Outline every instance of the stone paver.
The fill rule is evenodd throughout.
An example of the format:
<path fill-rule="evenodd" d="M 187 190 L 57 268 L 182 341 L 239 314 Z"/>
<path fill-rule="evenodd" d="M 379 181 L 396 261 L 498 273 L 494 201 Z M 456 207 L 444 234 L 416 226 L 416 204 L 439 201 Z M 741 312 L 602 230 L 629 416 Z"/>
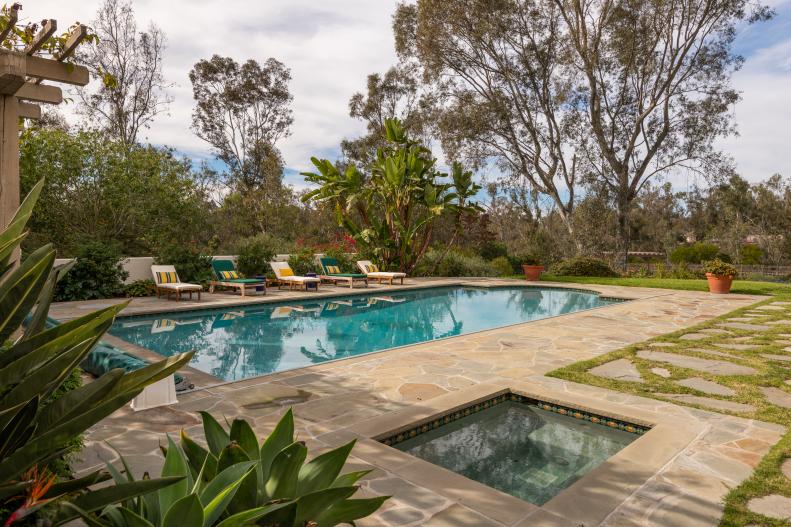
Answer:
<path fill-rule="evenodd" d="M 782 463 L 781 468 L 781 470 L 784 475 L 791 480 L 791 459 L 787 459 Z"/>
<path fill-rule="evenodd" d="M 685 394 L 657 394 L 657 395 L 682 402 L 704 406 L 718 410 L 732 411 L 741 413 L 754 411 L 755 407 L 751 405 L 747 404 L 704 397 Z"/>
<path fill-rule="evenodd" d="M 785 408 L 791 408 L 791 394 L 779 388 L 773 387 L 761 387 L 760 389 L 768 401 L 773 404 Z"/>
<path fill-rule="evenodd" d="M 675 382 L 677 384 L 713 395 L 730 396 L 736 395 L 736 392 L 732 389 L 715 382 L 698 377 L 694 377 L 677 381 Z"/>
<path fill-rule="evenodd" d="M 677 346 L 677 344 L 669 342 L 653 342 L 649 343 L 649 346 L 654 347 L 673 347 Z"/>
<path fill-rule="evenodd" d="M 713 345 L 720 348 L 741 351 L 752 350 L 762 347 L 759 345 L 749 344 L 729 343 L 717 343 Z"/>
<path fill-rule="evenodd" d="M 702 340 L 703 339 L 711 338 L 711 335 L 709 334 L 699 332 L 697 333 L 688 333 L 683 335 L 679 337 L 679 340 L 688 341 Z"/>
<path fill-rule="evenodd" d="M 664 378 L 668 378 L 672 376 L 671 372 L 665 368 L 657 367 L 653 367 L 650 371 L 656 375 L 657 375 Z"/>
<path fill-rule="evenodd" d="M 641 350 L 637 352 L 637 356 L 644 359 L 662 362 L 666 362 L 674 365 L 699 371 L 712 373 L 718 375 L 750 375 L 758 372 L 754 368 L 720 360 L 715 360 L 648 350 Z"/>
<path fill-rule="evenodd" d="M 732 333 L 728 331 L 720 328 L 708 328 L 700 330 L 700 333 L 715 334 L 730 334 Z M 732 320 L 734 319 L 729 319 Z"/>
<path fill-rule="evenodd" d="M 769 326 L 765 325 L 735 322 L 725 322 L 717 325 L 724 327 L 741 330 L 750 331 L 764 331 L 769 329 Z"/>
<path fill-rule="evenodd" d="M 759 498 L 753 498 L 748 502 L 747 507 L 750 511 L 759 514 L 775 519 L 784 520 L 791 520 L 791 498 L 779 495 L 770 495 Z"/>
<path fill-rule="evenodd" d="M 771 326 L 778 325 L 791 325 L 791 319 L 781 319 L 779 320 L 775 320 L 766 322 L 767 325 L 773 325 Z"/>
<path fill-rule="evenodd" d="M 618 359 L 593 368 L 588 372 L 594 375 L 622 381 L 641 383 L 645 382 L 634 364 L 627 359 Z"/>
<path fill-rule="evenodd" d="M 767 311 L 783 311 L 786 309 L 783 307 L 778 305 L 774 305 L 771 304 L 767 305 L 759 306 L 755 308 L 756 310 Z"/>
<path fill-rule="evenodd" d="M 766 354 L 761 354 L 761 357 L 768 358 L 766 359 L 785 362 L 791 362 L 791 355 Z"/>

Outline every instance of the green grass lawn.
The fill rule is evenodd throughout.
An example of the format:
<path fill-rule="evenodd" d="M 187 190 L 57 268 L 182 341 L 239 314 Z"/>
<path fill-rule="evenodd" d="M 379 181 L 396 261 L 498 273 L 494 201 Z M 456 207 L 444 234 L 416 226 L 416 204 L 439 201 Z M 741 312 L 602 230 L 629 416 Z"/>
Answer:
<path fill-rule="evenodd" d="M 571 283 L 610 285 L 637 287 L 700 291 L 708 291 L 707 280 L 658 278 L 620 278 L 556 276 L 554 275 L 542 275 L 542 280 Z M 736 279 L 733 285 L 732 292 L 742 294 L 773 295 L 787 294 L 791 296 L 791 284 L 770 282 L 741 280 Z"/>
<path fill-rule="evenodd" d="M 731 334 L 715 334 L 703 340 L 680 340 L 682 335 L 713 326 L 727 318 L 736 317 L 752 310 L 755 306 L 778 301 L 791 301 L 791 290 L 788 285 L 741 281 L 739 292 L 779 295 L 696 326 L 624 348 L 593 359 L 576 363 L 549 373 L 548 375 L 566 380 L 662 400 L 660 393 L 690 394 L 750 404 L 756 408 L 754 412 L 731 414 L 781 424 L 791 430 L 791 410 L 769 403 L 758 387 L 774 387 L 788 391 L 789 387 L 785 382 L 791 377 L 791 371 L 780 362 L 771 361 L 762 357 L 761 353 L 786 354 L 787 334 L 791 333 L 791 323 L 772 325 L 768 331 L 729 330 Z M 751 476 L 739 486 L 729 492 L 725 499 L 725 511 L 721 522 L 721 526 L 773 526 L 788 525 L 786 521 L 776 520 L 751 513 L 746 506 L 750 499 L 771 494 L 780 494 L 791 498 L 791 481 L 783 475 L 780 469 L 782 462 L 791 457 L 791 431 L 787 433 L 761 461 Z M 721 376 L 642 359 L 636 356 L 637 351 L 649 348 L 650 342 L 667 342 L 675 346 L 655 349 L 667 352 L 713 359 L 723 359 L 715 355 L 708 355 L 705 350 L 726 351 L 714 345 L 739 337 L 749 337 L 747 343 L 759 345 L 757 349 L 731 352 L 735 357 L 730 361 L 752 367 L 759 371 L 755 375 Z M 603 284 L 705 290 L 706 281 L 651 279 L 569 279 L 565 277 L 546 277 L 576 283 Z M 636 366 L 645 380 L 644 384 L 613 380 L 588 373 L 591 368 L 619 358 L 626 358 Z M 702 377 L 733 389 L 737 395 L 719 397 L 684 387 L 672 382 L 690 377 Z M 757 324 L 775 320 L 791 320 L 791 305 L 784 306 L 784 311 L 769 311 Z M 671 378 L 664 378 L 653 373 L 650 369 L 656 365 L 671 371 Z"/>

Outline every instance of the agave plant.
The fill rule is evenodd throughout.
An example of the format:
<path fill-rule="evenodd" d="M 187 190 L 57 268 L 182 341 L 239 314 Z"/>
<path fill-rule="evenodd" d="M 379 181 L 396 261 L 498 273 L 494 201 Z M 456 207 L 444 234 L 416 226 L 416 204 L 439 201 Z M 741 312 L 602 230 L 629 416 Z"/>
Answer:
<path fill-rule="evenodd" d="M 73 519 L 79 514 L 93 527 L 237 527 L 248 525 L 287 527 L 302 527 L 308 525 L 322 527 L 354 522 L 375 512 L 388 497 L 352 499 L 358 488 L 354 483 L 371 471 L 340 473 L 353 447 L 352 442 L 318 456 L 306 464 L 307 449 L 303 443 L 294 440 L 293 414 L 290 409 L 284 415 L 270 435 L 260 445 L 247 420 L 234 419 L 228 431 L 208 413 L 202 412 L 203 423 L 208 449 L 201 446 L 182 431 L 179 445 L 169 438 L 161 477 L 183 477 L 181 481 L 170 487 L 108 507 L 98 514 L 85 514 L 78 503 L 66 506 L 70 511 L 57 519 L 59 523 Z M 127 484 L 135 480 L 129 467 L 125 465 L 125 475 L 108 466 L 118 484 Z"/>
<path fill-rule="evenodd" d="M 98 471 L 78 479 L 59 481 L 41 475 L 37 468 L 63 455 L 75 437 L 137 396 L 145 386 L 168 376 L 190 360 L 191 353 L 179 355 L 130 373 L 118 369 L 110 371 L 96 380 L 53 400 L 52 396 L 96 344 L 125 304 L 106 308 L 50 328 L 45 327 L 56 280 L 67 268 L 54 268 L 55 252 L 50 244 L 32 252 L 19 266 L 13 264 L 14 256 L 26 234 L 24 230 L 43 185 L 43 180 L 36 185 L 20 207 L 11 223 L 0 235 L 0 509 L 11 510 L 11 518 L 5 519 L 5 525 L 30 514 L 55 497 L 84 490 L 91 485 L 109 478 L 106 473 Z M 148 480 L 117 487 L 111 492 L 88 493 L 97 507 L 172 484 L 177 478 L 166 480 Z"/>

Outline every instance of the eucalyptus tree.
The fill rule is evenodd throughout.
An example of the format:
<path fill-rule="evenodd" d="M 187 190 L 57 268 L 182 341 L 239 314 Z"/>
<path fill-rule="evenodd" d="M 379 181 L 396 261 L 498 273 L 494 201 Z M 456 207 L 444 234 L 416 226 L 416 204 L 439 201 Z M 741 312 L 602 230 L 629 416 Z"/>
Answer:
<path fill-rule="evenodd" d="M 277 142 L 288 135 L 293 119 L 290 104 L 293 98 L 289 91 L 290 71 L 283 63 L 273 58 L 267 59 L 263 66 L 251 58 L 241 65 L 232 58 L 215 55 L 210 59 L 197 62 L 189 74 L 196 103 L 192 117 L 192 127 L 198 137 L 210 144 L 219 159 L 228 165 L 234 181 L 250 188 L 265 185 L 279 186 L 282 180 L 282 162 L 276 147 Z"/>
<path fill-rule="evenodd" d="M 525 179 L 538 193 L 549 195 L 571 234 L 575 187 L 583 183 L 604 184 L 614 197 L 618 220 L 618 245 L 625 260 L 629 245 L 629 211 L 646 182 L 680 167 L 710 175 L 728 161 L 714 147 L 715 138 L 734 132 L 728 109 L 740 98 L 729 80 L 743 60 L 732 51 L 737 24 L 761 21 L 771 16 L 771 11 L 753 0 L 502 0 L 487 2 L 469 0 L 418 0 L 417 4 L 400 4 L 393 19 L 398 53 L 417 58 L 445 98 L 440 127 L 443 144 L 450 153 L 460 152 L 470 159 L 495 159 L 506 173 Z"/>
<path fill-rule="evenodd" d="M 367 174 L 351 163 L 343 173 L 330 160 L 311 158 L 318 172 L 303 172 L 306 181 L 317 184 L 318 188 L 303 195 L 302 200 L 329 204 L 335 209 L 338 222 L 353 236 L 362 250 L 389 268 L 394 267 L 407 273 L 413 270 L 431 244 L 437 220 L 446 215 L 476 214 L 480 207 L 470 199 L 481 189 L 473 181 L 471 173 L 463 170 L 460 165 L 453 165 L 452 183 L 442 182 L 448 175 L 439 171 L 430 150 L 408 137 L 402 123 L 396 119 L 386 119 L 384 128 L 386 144 L 377 150 L 376 158 L 367 166 Z"/>
<path fill-rule="evenodd" d="M 93 26 L 97 37 L 95 45 L 79 47 L 78 57 L 81 63 L 88 67 L 92 77 L 100 82 L 77 91 L 80 102 L 78 110 L 90 124 L 109 131 L 127 146 L 135 144 L 141 131 L 148 128 L 156 116 L 166 111 L 173 99 L 165 91 L 173 85 L 165 81 L 162 71 L 162 63 L 165 46 L 165 35 L 159 27 L 152 23 L 143 31 L 138 29 L 131 0 L 104 0 L 98 11 Z"/>
<path fill-rule="evenodd" d="M 407 62 L 403 61 L 383 74 L 373 73 L 367 76 L 366 91 L 354 93 L 349 102 L 349 116 L 366 122 L 366 134 L 356 139 L 344 139 L 341 143 L 341 150 L 348 161 L 364 166 L 375 158 L 376 149 L 384 145 L 385 139 L 384 127 L 387 119 L 398 118 L 412 137 L 427 143 L 433 128 L 432 113 L 435 103 L 435 95 L 421 80 L 420 66 L 413 61 Z"/>
<path fill-rule="evenodd" d="M 629 212 L 642 187 L 654 177 L 682 167 L 708 176 L 717 171 L 727 159 L 715 149 L 714 139 L 734 132 L 729 110 L 740 98 L 731 84 L 731 74 L 740 67 L 743 59 L 732 50 L 737 24 L 755 22 L 769 18 L 772 11 L 753 0 L 601 0 L 554 0 L 542 3 L 542 10 L 560 11 L 563 22 L 563 32 L 576 71 L 582 84 L 580 104 L 592 141 L 584 146 L 596 179 L 605 183 L 615 195 L 621 253 L 624 265 L 630 244 Z"/>
<path fill-rule="evenodd" d="M 574 146 L 584 140 L 580 123 L 579 94 L 576 89 L 568 42 L 563 37 L 561 12 L 549 3 L 515 0 L 487 2 L 447 0 L 420 0 L 415 4 L 400 4 L 393 21 L 397 52 L 402 60 L 419 60 L 427 81 L 435 85 L 443 106 L 438 123 L 438 134 L 448 158 L 463 158 L 476 165 L 494 160 L 501 171 L 517 183 L 526 181 L 531 188 L 550 197 L 570 234 L 575 230 L 572 219 L 576 190 L 583 166 Z"/>

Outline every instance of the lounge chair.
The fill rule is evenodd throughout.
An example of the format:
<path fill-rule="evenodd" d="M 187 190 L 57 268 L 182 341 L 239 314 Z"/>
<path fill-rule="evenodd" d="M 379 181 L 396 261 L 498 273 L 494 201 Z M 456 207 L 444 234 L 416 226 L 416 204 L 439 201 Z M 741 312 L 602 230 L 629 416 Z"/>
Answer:
<path fill-rule="evenodd" d="M 241 278 L 235 268 L 234 263 L 230 260 L 224 259 L 212 260 L 212 266 L 216 279 L 209 282 L 209 292 L 213 294 L 216 287 L 222 287 L 235 289 L 239 289 L 243 298 L 250 289 L 256 290 L 261 287 L 266 295 L 266 279 Z"/>
<path fill-rule="evenodd" d="M 176 295 L 176 300 L 181 300 L 182 293 L 189 293 L 189 298 L 192 299 L 192 293 L 197 292 L 199 301 L 203 288 L 200 284 L 181 283 L 174 266 L 170 265 L 153 265 L 151 268 L 155 283 L 157 296 L 159 299 L 164 293 L 167 299 L 172 295 Z"/>
<path fill-rule="evenodd" d="M 368 278 L 366 274 L 352 273 L 342 273 L 340 269 L 339 264 L 335 258 L 323 257 L 319 259 L 322 270 L 322 275 L 319 277 L 323 280 L 330 281 L 336 285 L 340 282 L 348 283 L 350 288 L 353 288 L 354 282 L 364 282 L 366 287 L 368 286 Z"/>
<path fill-rule="evenodd" d="M 387 281 L 389 285 L 393 285 L 393 279 L 400 279 L 400 284 L 403 285 L 403 281 L 407 274 L 400 272 L 390 272 L 380 271 L 377 266 L 370 261 L 365 260 L 356 262 L 361 271 L 366 274 L 368 278 L 377 280 L 380 285 L 383 281 Z"/>
<path fill-rule="evenodd" d="M 320 278 L 314 277 L 296 276 L 287 262 L 269 262 L 276 276 L 276 280 L 279 288 L 283 285 L 288 285 L 290 290 L 291 288 L 303 286 L 307 292 L 308 284 L 314 283 L 316 286 L 317 291 L 321 281 Z"/>

